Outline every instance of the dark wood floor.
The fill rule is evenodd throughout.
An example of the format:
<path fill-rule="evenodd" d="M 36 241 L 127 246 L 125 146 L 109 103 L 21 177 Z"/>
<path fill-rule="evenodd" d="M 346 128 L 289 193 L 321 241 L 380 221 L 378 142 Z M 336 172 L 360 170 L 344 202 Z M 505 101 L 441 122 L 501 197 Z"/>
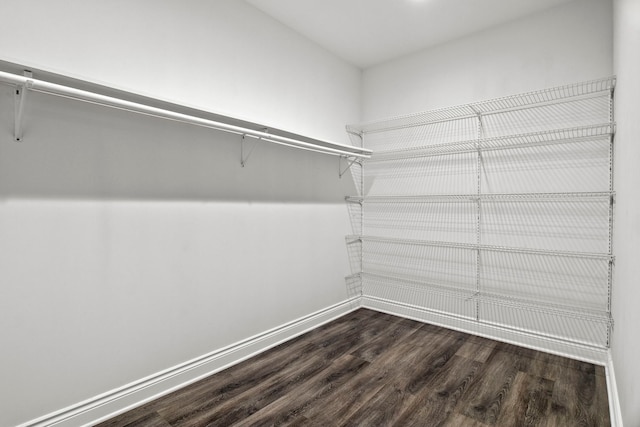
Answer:
<path fill-rule="evenodd" d="M 593 365 L 489 340 L 364 309 L 360 309 L 251 359 L 99 425 L 100 427 L 125 426 L 173 427 L 186 426 L 442 426 L 609 426 L 609 415 L 604 368 Z"/>

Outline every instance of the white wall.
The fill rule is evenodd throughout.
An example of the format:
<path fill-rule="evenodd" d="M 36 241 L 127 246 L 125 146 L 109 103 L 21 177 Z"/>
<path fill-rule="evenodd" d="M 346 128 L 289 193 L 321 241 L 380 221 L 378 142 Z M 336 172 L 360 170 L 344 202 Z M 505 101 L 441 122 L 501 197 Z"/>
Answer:
<path fill-rule="evenodd" d="M 612 74 L 612 9 L 610 0 L 579 0 L 500 26 L 365 70 L 363 74 L 363 121 L 370 121 L 388 117 L 456 105 L 607 76 Z"/>
<path fill-rule="evenodd" d="M 614 249 L 616 256 L 612 307 L 615 324 L 612 341 L 612 353 L 624 426 L 640 426 L 640 406 L 638 402 L 640 395 L 640 342 L 638 338 L 638 326 L 640 322 L 640 311 L 637 306 L 640 299 L 640 201 L 638 195 L 638 184 L 640 180 L 640 120 L 640 55 L 640 2 L 633 0 L 614 0 L 614 70 L 618 79 L 615 95 L 615 108 L 617 127 L 615 139 L 615 187 L 616 191 Z"/>
<path fill-rule="evenodd" d="M 345 142 L 344 120 L 358 120 L 359 109 L 349 100 L 358 95 L 360 72 L 242 1 L 222 0 L 198 0 L 159 2 L 152 0 L 6 0 L 1 4 L 5 14 L 12 17 L 1 28 L 0 51 L 3 59 L 139 93 L 256 121 L 300 133 Z"/>
<path fill-rule="evenodd" d="M 258 145 L 245 168 L 240 167 L 239 137 L 31 93 L 27 106 L 23 143 L 13 143 L 13 103 L 11 87 L 0 85 L 0 149 L 0 371 L 0 426 L 15 425 L 73 404 L 347 299 L 344 277 L 349 273 L 343 235 L 350 233 L 343 197 L 354 192 L 351 178 L 338 179 L 338 159 L 271 145 Z M 163 2 L 161 8 L 156 1 L 42 1 L 6 0 L 2 8 L 10 18 L 0 28 L 0 51 L 4 59 L 207 109 L 225 112 L 312 136 L 346 142 L 344 123 L 359 120 L 359 72 L 238 0 Z"/>

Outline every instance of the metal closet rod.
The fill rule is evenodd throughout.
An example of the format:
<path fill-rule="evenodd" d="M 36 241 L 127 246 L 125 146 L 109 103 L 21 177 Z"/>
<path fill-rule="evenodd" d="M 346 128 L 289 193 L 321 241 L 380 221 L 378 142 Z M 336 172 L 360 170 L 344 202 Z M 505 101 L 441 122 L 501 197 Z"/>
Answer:
<path fill-rule="evenodd" d="M 323 144 L 316 144 L 252 129 L 242 127 L 152 106 L 70 87 L 15 74 L 0 71 L 0 82 L 11 84 L 33 91 L 67 98 L 151 116 L 199 126 L 240 135 L 244 135 L 274 143 L 300 149 L 337 156 L 357 158 L 369 158 L 373 150 L 321 140 L 317 140 Z"/>

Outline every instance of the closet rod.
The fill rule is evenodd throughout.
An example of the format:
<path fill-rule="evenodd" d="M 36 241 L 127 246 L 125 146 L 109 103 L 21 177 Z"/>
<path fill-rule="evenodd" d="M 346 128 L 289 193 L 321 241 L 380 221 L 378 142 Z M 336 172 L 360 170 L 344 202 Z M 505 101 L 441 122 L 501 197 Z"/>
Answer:
<path fill-rule="evenodd" d="M 240 135 L 244 135 L 285 146 L 337 156 L 356 158 L 369 158 L 372 150 L 349 145 L 314 139 L 317 143 L 307 142 L 270 133 L 203 118 L 153 106 L 65 86 L 28 77 L 0 71 L 0 82 L 11 84 L 23 89 L 71 99 L 146 115 L 204 127 Z"/>

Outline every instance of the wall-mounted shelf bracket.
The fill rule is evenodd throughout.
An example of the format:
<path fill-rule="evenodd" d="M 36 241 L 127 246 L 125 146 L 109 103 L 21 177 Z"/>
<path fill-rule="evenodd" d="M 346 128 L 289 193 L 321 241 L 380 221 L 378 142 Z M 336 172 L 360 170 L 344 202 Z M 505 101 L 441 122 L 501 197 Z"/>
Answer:
<path fill-rule="evenodd" d="M 349 129 L 347 126 L 347 134 L 349 134 L 358 137 L 362 143 L 363 138 L 363 134 L 362 132 L 358 132 L 350 130 Z"/>
<path fill-rule="evenodd" d="M 14 140 L 19 143 L 22 139 L 23 129 L 22 127 L 23 123 L 23 116 L 26 99 L 27 90 L 32 87 L 32 81 L 28 80 L 22 85 L 17 85 L 14 94 Z M 25 77 L 32 78 L 32 74 L 29 70 L 24 72 Z"/>
<path fill-rule="evenodd" d="M 357 157 L 352 158 L 347 156 L 340 156 L 339 159 L 339 176 L 341 179 L 343 175 L 350 169 L 352 165 L 358 161 Z M 343 163 L 346 163 L 346 165 L 343 169 Z"/>
<path fill-rule="evenodd" d="M 483 136 L 484 129 L 483 127 L 482 112 L 477 110 L 477 109 L 472 106 L 470 106 L 471 110 L 474 112 L 477 117 L 478 123 L 477 134 L 478 140 L 480 140 Z M 479 153 L 480 151 L 480 145 L 478 141 L 477 148 Z"/>

